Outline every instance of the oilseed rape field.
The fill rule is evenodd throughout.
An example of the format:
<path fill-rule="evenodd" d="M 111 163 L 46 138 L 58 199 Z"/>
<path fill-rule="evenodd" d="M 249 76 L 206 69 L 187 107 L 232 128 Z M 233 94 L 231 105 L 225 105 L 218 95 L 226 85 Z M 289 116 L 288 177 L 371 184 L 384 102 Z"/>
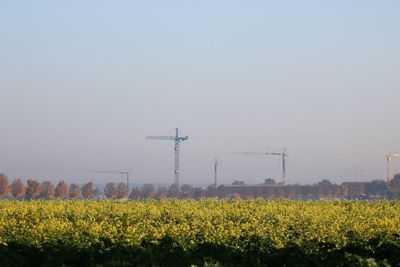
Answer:
<path fill-rule="evenodd" d="M 191 200 L 167 199 L 134 201 L 126 200 L 40 200 L 28 201 L 0 200 L 0 266 L 400 266 L 400 202 L 385 200 L 373 201 L 333 200 L 319 201 L 268 200 L 261 199 L 249 200 L 219 200 L 215 199 Z"/>

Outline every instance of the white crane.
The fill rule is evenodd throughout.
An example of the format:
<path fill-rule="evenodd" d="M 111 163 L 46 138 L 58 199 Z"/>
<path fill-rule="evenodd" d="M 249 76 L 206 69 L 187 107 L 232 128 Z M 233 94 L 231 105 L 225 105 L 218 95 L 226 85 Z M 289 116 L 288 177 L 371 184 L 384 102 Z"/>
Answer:
<path fill-rule="evenodd" d="M 180 143 L 184 142 L 184 141 L 188 140 L 189 136 L 179 136 L 179 131 L 177 127 L 175 130 L 175 136 L 148 136 L 144 138 L 146 139 L 159 140 L 171 140 L 175 142 L 175 148 L 174 146 L 175 156 L 175 183 L 178 187 L 179 189 L 180 181 Z"/>
<path fill-rule="evenodd" d="M 217 187 L 217 174 L 219 162 L 217 158 L 216 158 L 214 162 L 214 185 L 216 189 Z"/>
<path fill-rule="evenodd" d="M 391 162 L 393 157 L 400 157 L 400 153 L 390 154 L 392 153 L 388 153 L 386 154 L 387 168 L 387 181 L 388 185 L 391 179 Z"/>
<path fill-rule="evenodd" d="M 281 156 L 282 158 L 282 184 L 285 185 L 286 181 L 286 159 L 288 155 L 286 153 L 286 146 L 281 153 L 277 152 L 238 152 L 232 152 L 232 154 L 237 154 L 256 155 L 270 155 Z"/>

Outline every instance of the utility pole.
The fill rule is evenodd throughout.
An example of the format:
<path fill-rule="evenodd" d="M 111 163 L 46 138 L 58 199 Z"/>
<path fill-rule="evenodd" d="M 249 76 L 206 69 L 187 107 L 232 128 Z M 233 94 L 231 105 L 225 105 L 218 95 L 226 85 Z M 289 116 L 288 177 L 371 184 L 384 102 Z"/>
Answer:
<path fill-rule="evenodd" d="M 175 172 L 174 170 L 175 178 L 175 183 L 178 187 L 179 189 L 180 183 L 180 143 L 184 142 L 184 141 L 188 140 L 189 136 L 179 136 L 179 131 L 177 127 L 175 130 L 175 136 L 148 136 L 144 139 L 161 140 L 171 140 L 175 142 L 174 148 L 175 160 Z"/>
<path fill-rule="evenodd" d="M 281 153 L 275 152 L 270 153 L 268 152 L 232 152 L 232 154 L 237 154 L 256 155 L 273 155 L 282 157 L 282 184 L 285 185 L 286 183 L 286 159 L 288 156 L 286 152 L 286 146 Z"/>

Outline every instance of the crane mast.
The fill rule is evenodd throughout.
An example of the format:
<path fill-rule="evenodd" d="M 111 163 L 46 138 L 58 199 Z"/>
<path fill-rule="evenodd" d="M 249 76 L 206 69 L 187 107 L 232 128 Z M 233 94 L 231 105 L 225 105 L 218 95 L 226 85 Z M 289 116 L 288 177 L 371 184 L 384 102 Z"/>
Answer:
<path fill-rule="evenodd" d="M 219 162 L 218 159 L 215 159 L 214 166 L 214 185 L 216 189 L 217 187 L 217 174 Z"/>
<path fill-rule="evenodd" d="M 391 166 L 392 158 L 395 157 L 400 157 L 400 153 L 393 154 L 389 153 L 386 154 L 387 168 L 387 184 L 389 185 L 391 178 Z"/>
<path fill-rule="evenodd" d="M 179 130 L 177 127 L 175 130 L 175 136 L 148 136 L 144 139 L 159 140 L 170 140 L 174 141 L 174 145 L 175 163 L 174 176 L 175 174 L 175 183 L 178 187 L 179 189 L 180 181 L 180 143 L 184 142 L 184 141 L 188 140 L 189 136 L 179 136 Z"/>

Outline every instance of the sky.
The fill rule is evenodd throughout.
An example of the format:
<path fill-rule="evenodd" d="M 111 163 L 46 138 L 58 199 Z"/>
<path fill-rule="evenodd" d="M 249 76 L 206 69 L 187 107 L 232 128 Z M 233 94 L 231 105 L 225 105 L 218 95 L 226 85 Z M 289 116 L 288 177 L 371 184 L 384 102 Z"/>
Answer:
<path fill-rule="evenodd" d="M 239 179 L 254 185 L 269 177 L 281 180 L 281 159 L 275 156 L 230 154 L 237 151 L 276 151 L 287 146 L 287 182 L 304 184 L 326 179 L 336 182 L 386 179 L 385 153 L 400 152 L 400 126 L 398 122 L 400 91 L 400 1 L 234 1 L 182 1 L 12 1 L 0 0 L 0 171 L 12 178 L 75 182 L 121 182 L 120 175 L 90 173 L 86 170 L 130 170 L 135 183 L 173 183 L 174 153 L 172 141 L 144 140 L 145 135 L 172 135 L 175 127 L 190 138 L 181 145 L 181 183 L 198 184 L 213 183 L 213 166 L 215 157 L 220 160 L 218 182 L 227 184 Z M 400 172 L 400 158 L 393 162 L 394 172 Z"/>

